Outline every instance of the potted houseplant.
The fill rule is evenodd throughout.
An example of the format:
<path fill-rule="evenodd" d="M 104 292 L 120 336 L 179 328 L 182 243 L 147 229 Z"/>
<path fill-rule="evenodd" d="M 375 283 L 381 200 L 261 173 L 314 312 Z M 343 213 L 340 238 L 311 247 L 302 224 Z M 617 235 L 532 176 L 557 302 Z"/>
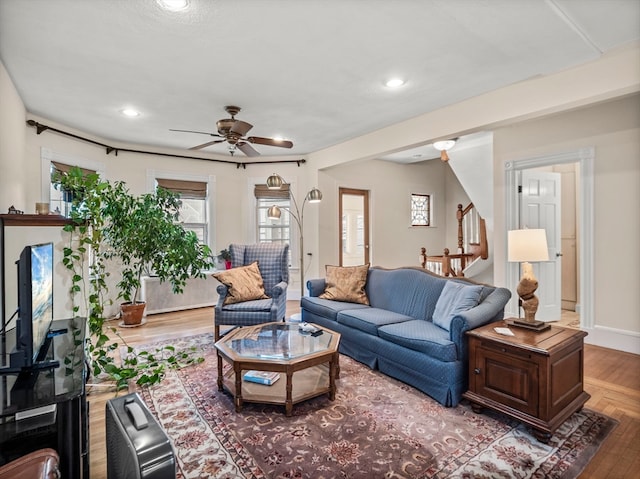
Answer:
<path fill-rule="evenodd" d="M 155 384 L 161 380 L 167 368 L 181 367 L 203 359 L 192 356 L 196 350 L 178 352 L 172 345 L 164 345 L 152 352 L 135 350 L 124 342 L 116 328 L 107 326 L 104 311 L 109 301 L 109 259 L 117 259 L 121 265 L 121 278 L 118 284 L 118 297 L 135 304 L 139 299 L 142 274 L 152 272 L 162 280 L 170 282 L 175 293 L 181 293 L 189 277 L 204 277 L 204 271 L 212 267 L 211 251 L 207 246 L 199 243 L 194 233 L 185 231 L 183 227 L 175 222 L 180 204 L 179 198 L 165 190 L 138 196 L 133 196 L 122 182 L 113 183 L 103 180 L 96 173 L 86 174 L 78 168 L 73 168 L 65 174 L 55 175 L 54 180 L 61 188 L 81 194 L 74 196 L 70 214 L 71 223 L 62 227 L 68 234 L 68 244 L 63 250 L 63 264 L 72 274 L 72 285 L 70 291 L 74 315 L 87 315 L 88 329 L 87 347 L 93 375 L 104 373 L 114 380 L 118 389 L 126 388 L 132 379 L 140 385 Z M 127 353 L 122 362 L 116 365 L 113 352 L 121 349 L 115 336 L 125 344 Z"/>
<path fill-rule="evenodd" d="M 109 193 L 108 201 L 105 207 L 105 214 L 110 220 L 104 231 L 106 242 L 108 246 L 106 258 L 118 258 L 121 264 L 121 278 L 117 285 L 119 292 L 117 297 L 124 300 L 121 309 L 123 323 L 128 326 L 140 324 L 145 306 L 140 300 L 140 292 L 143 276 L 152 274 L 171 284 L 174 293 L 181 293 L 189 277 L 204 277 L 204 271 L 210 269 L 213 265 L 208 247 L 200 242 L 194 233 L 186 230 L 177 223 L 180 205 L 179 197 L 168 191 L 160 188 L 155 192 L 136 196 L 130 194 L 123 183 L 116 183 Z"/>
<path fill-rule="evenodd" d="M 226 270 L 231 268 L 231 254 L 229 250 L 227 249 L 222 249 L 219 253 L 218 258 L 222 261 L 224 261 L 225 266 Z"/>

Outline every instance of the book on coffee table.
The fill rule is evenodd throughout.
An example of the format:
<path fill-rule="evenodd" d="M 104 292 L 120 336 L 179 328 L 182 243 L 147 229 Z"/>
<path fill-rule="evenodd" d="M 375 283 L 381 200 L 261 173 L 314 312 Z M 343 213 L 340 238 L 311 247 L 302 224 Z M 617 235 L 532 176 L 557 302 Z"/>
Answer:
<path fill-rule="evenodd" d="M 243 377 L 245 381 L 247 381 L 270 386 L 274 383 L 280 378 L 280 374 L 277 372 L 270 372 L 264 371 L 250 370 L 245 373 Z"/>

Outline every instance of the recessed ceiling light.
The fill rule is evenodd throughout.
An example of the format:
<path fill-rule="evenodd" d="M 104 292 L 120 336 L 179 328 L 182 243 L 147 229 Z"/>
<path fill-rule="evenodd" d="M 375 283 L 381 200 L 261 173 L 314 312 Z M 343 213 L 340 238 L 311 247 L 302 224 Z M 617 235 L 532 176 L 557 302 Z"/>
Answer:
<path fill-rule="evenodd" d="M 136 110 L 129 108 L 128 108 L 121 110 L 121 113 L 126 116 L 129 117 L 136 117 L 140 115 L 140 112 Z"/>
<path fill-rule="evenodd" d="M 175 12 L 185 10 L 188 6 L 188 0 L 157 0 L 157 2 L 163 9 Z"/>
<path fill-rule="evenodd" d="M 386 81 L 385 85 L 390 88 L 397 88 L 405 84 L 405 80 L 398 78 L 393 78 Z"/>

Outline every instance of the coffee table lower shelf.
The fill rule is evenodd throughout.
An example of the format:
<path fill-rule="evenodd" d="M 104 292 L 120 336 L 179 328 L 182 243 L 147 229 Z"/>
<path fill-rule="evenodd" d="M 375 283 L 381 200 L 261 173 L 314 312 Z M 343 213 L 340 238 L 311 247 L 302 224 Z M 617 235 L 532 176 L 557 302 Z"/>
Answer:
<path fill-rule="evenodd" d="M 243 403 L 246 402 L 285 405 L 287 416 L 291 415 L 293 405 L 327 393 L 332 401 L 335 397 L 335 392 L 330 383 L 330 369 L 328 364 L 322 364 L 294 372 L 291 381 L 291 398 L 287 399 L 287 380 L 286 373 L 280 372 L 280 379 L 271 385 L 265 385 L 243 380 L 241 382 L 241 394 L 237 394 L 235 372 L 231 369 L 224 373 L 223 380 L 223 387 L 233 396 L 237 412 L 241 412 Z M 242 374 L 246 373 L 243 369 Z"/>

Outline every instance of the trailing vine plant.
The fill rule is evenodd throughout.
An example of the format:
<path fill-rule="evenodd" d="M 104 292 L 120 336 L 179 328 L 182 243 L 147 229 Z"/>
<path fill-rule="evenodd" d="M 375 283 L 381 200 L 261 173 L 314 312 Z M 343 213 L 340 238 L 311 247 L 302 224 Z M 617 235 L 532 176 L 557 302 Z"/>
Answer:
<path fill-rule="evenodd" d="M 105 374 L 114 381 L 117 389 L 127 388 L 130 381 L 135 380 L 139 386 L 160 383 L 168 368 L 177 368 L 202 361 L 203 357 L 197 357 L 195 348 L 179 351 L 172 345 L 159 346 L 152 351 L 139 350 L 128 345 L 116 328 L 105 324 L 105 307 L 110 304 L 107 261 L 116 258 L 122 263 L 122 278 L 118 285 L 120 290 L 118 297 L 130 301 L 137 296 L 142 273 L 148 273 L 151 267 L 162 281 L 170 281 L 174 293 L 181 293 L 189 277 L 204 277 L 204 271 L 214 266 L 209 248 L 199 242 L 194 234 L 176 223 L 180 202 L 178 197 L 165 190 L 134 197 L 123 182 L 110 183 L 95 173 L 86 173 L 76 166 L 65 174 L 55 173 L 52 180 L 72 198 L 70 215 L 71 223 L 64 226 L 69 238 L 63 250 L 63 264 L 71 273 L 70 294 L 74 316 L 86 314 L 88 329 L 87 348 L 94 376 Z M 118 365 L 115 353 L 122 345 L 126 349 Z"/>

